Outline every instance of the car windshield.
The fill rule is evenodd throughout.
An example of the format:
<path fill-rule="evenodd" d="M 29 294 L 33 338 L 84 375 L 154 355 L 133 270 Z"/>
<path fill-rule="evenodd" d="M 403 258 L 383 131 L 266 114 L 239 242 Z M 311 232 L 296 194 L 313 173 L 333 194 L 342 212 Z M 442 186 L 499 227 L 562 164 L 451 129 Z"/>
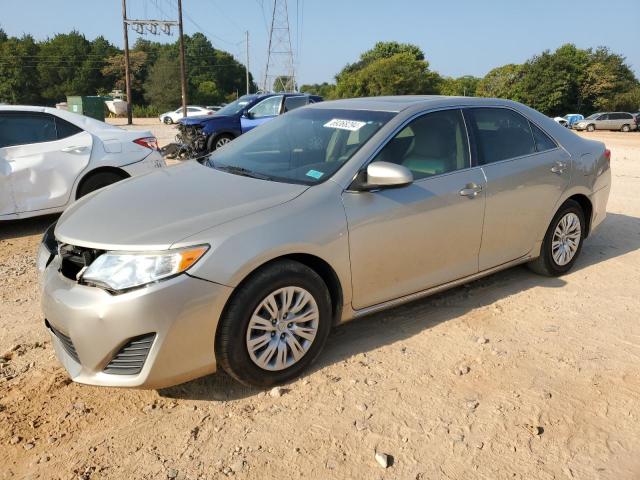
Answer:
<path fill-rule="evenodd" d="M 252 101 L 257 97 L 254 95 L 244 95 L 233 102 L 226 105 L 217 111 L 215 115 L 234 115 L 240 113 L 244 107 L 245 107 Z"/>
<path fill-rule="evenodd" d="M 302 108 L 278 117 L 242 136 L 211 154 L 205 163 L 207 166 L 236 174 L 277 181 L 310 185 L 319 183 L 327 179 L 346 163 L 375 133 L 396 114 L 388 112 L 356 111 L 337 109 L 324 109 Z"/>
<path fill-rule="evenodd" d="M 601 113 L 595 113 L 585 118 L 588 120 L 591 120 L 596 119 L 599 115 L 600 117 Z"/>

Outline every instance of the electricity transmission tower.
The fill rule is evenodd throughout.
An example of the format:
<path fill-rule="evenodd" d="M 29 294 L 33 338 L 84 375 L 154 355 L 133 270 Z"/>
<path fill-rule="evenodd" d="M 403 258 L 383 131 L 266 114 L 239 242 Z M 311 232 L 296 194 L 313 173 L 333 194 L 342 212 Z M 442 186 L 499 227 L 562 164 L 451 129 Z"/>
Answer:
<path fill-rule="evenodd" d="M 293 53 L 289 23 L 287 0 L 273 0 L 273 4 L 272 17 L 269 38 L 267 60 L 263 85 L 262 88 L 265 91 L 281 91 L 288 92 L 296 90 Z"/>

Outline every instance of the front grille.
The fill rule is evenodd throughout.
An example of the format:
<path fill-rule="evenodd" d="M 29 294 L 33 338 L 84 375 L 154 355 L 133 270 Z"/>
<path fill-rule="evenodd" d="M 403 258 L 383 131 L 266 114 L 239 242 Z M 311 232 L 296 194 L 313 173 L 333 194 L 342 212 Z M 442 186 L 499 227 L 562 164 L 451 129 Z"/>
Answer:
<path fill-rule="evenodd" d="M 103 252 L 98 250 L 75 246 L 67 244 L 60 244 L 59 249 L 61 260 L 60 272 L 67 278 L 75 281 L 83 268 L 87 267 Z"/>
<path fill-rule="evenodd" d="M 155 338 L 155 333 L 148 334 L 132 338 L 122 347 L 110 362 L 104 369 L 104 373 L 119 375 L 135 375 L 139 373 L 143 367 L 151 347 Z"/>
<path fill-rule="evenodd" d="M 54 334 L 60 341 L 63 347 L 66 352 L 72 359 L 78 363 L 80 362 L 78 355 L 71 339 L 67 336 L 55 328 L 46 320 L 45 321 L 46 325 Z"/>

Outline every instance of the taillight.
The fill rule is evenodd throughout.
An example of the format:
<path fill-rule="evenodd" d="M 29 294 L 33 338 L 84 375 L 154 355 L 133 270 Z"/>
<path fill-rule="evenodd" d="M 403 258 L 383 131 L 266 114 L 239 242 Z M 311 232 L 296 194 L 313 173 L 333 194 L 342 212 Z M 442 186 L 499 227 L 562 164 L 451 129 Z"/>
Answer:
<path fill-rule="evenodd" d="M 143 147 L 148 148 L 152 150 L 159 150 L 157 141 L 156 137 L 144 137 L 137 139 L 133 140 L 133 142 Z"/>
<path fill-rule="evenodd" d="M 208 115 L 212 115 L 215 113 L 213 111 L 209 111 L 205 113 Z"/>
<path fill-rule="evenodd" d="M 604 152 L 604 156 L 609 162 L 611 158 L 611 151 L 609 149 L 605 149 Z"/>

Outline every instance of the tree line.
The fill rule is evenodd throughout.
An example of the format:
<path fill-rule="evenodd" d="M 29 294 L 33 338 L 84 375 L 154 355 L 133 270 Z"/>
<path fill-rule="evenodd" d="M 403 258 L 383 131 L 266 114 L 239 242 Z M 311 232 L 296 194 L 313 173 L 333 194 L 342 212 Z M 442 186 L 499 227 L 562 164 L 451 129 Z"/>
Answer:
<path fill-rule="evenodd" d="M 457 78 L 445 77 L 430 69 L 423 51 L 416 45 L 393 42 L 379 42 L 371 49 L 363 53 L 357 62 L 345 66 L 335 77 L 335 83 L 310 84 L 302 85 L 301 91 L 321 95 L 326 99 L 384 95 L 433 94 L 506 98 L 524 103 L 550 116 L 578 113 L 588 114 L 598 110 L 615 110 L 636 112 L 640 110 L 640 83 L 622 56 L 602 47 L 595 49 L 580 49 L 572 44 L 563 45 L 553 52 L 545 51 L 521 64 L 510 64 L 495 68 L 482 78 L 467 76 Z"/>
<path fill-rule="evenodd" d="M 32 36 L 10 37 L 0 28 L 0 102 L 15 104 L 53 105 L 66 99 L 66 95 L 104 95 L 115 89 L 124 90 L 124 52 L 101 36 L 91 41 L 77 31 L 66 34 L 58 34 L 43 41 L 36 41 Z M 168 44 L 138 39 L 130 51 L 130 60 L 132 80 L 132 97 L 134 108 L 146 107 L 154 112 L 178 108 L 181 103 L 180 69 L 177 42 Z M 228 52 L 214 48 L 210 41 L 200 32 L 191 36 L 185 35 L 185 49 L 188 83 L 188 99 L 191 104 L 209 105 L 230 101 L 246 90 L 245 67 Z M 250 74 L 250 84 L 253 92 L 257 88 Z"/>
<path fill-rule="evenodd" d="M 482 78 L 467 76 L 456 78 L 443 76 L 431 69 L 423 51 L 416 45 L 394 42 L 378 42 L 373 48 L 361 54 L 356 62 L 348 64 L 336 75 L 333 83 L 302 85 L 299 90 L 332 99 L 365 96 L 417 94 L 442 94 L 507 98 L 519 101 L 552 116 L 570 113 L 590 113 L 597 110 L 613 110 L 636 111 L 640 110 L 640 83 L 622 56 L 602 47 L 595 49 L 580 49 L 569 43 L 553 51 L 545 51 L 521 64 L 509 64 L 495 68 Z M 85 95 L 106 94 L 114 89 L 124 90 L 124 53 L 101 36 L 91 41 L 77 31 L 56 35 L 43 41 L 36 41 L 32 36 L 10 37 L 0 30 L 0 103 L 51 105 L 66 99 L 66 95 Z M 138 39 L 130 52 L 133 108 L 146 108 L 147 115 L 178 107 L 181 102 L 180 73 L 177 42 L 168 44 Z M 189 103 L 207 105 L 229 101 L 245 91 L 245 67 L 228 52 L 214 48 L 204 34 L 197 33 L 185 37 Z M 282 77 L 279 83 L 292 88 L 292 80 Z M 256 91 L 257 87 L 250 73 L 250 91 Z"/>

